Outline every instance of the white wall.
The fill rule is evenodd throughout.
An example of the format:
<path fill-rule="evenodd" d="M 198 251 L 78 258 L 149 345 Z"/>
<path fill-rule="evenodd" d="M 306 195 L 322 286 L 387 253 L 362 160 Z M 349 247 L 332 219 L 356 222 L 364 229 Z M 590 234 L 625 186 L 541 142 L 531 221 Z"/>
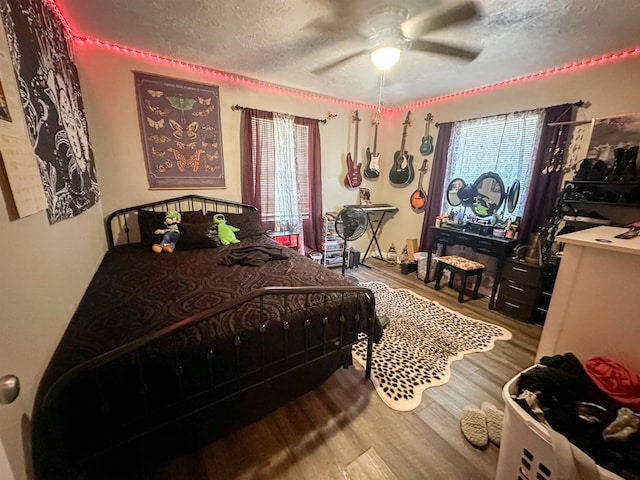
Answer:
<path fill-rule="evenodd" d="M 422 219 L 423 215 L 414 213 L 410 207 L 409 201 L 411 193 L 417 188 L 418 182 L 417 170 L 423 162 L 419 150 L 425 126 L 424 118 L 429 112 L 433 113 L 435 122 L 449 122 L 584 100 L 592 103 L 591 107 L 581 112 L 579 118 L 592 118 L 632 112 L 640 112 L 640 90 L 637 85 L 637 80 L 640 76 L 640 58 L 633 58 L 573 72 L 520 83 L 515 85 L 411 110 L 412 125 L 408 129 L 406 148 L 414 157 L 414 166 L 416 170 L 416 179 L 413 184 L 402 188 L 393 187 L 388 180 L 388 172 L 393 162 L 393 154 L 400 148 L 402 125 L 407 111 L 396 112 L 392 117 L 383 117 L 380 131 L 382 135 L 381 160 L 384 171 L 380 178 L 373 182 L 365 179 L 362 184 L 371 188 L 374 201 L 390 203 L 400 207 L 399 211 L 383 230 L 379 238 L 383 252 L 393 241 L 396 246 L 403 245 L 407 238 L 420 237 Z M 438 129 L 432 125 L 430 133 L 437 137 Z M 428 188 L 429 178 L 425 175 L 424 188 Z"/>
<path fill-rule="evenodd" d="M 15 222 L 9 222 L 4 203 L 0 198 L 0 215 L 2 279 L 1 284 L 3 314 L 0 323 L 0 374 L 13 373 L 21 377 L 23 390 L 17 401 L 8 406 L 0 406 L 0 440 L 6 449 L 15 480 L 26 479 L 21 427 L 24 415 L 30 416 L 35 389 L 46 364 L 78 303 L 106 248 L 103 231 L 103 216 L 117 208 L 186 193 L 182 191 L 148 191 L 139 133 L 132 70 L 136 70 L 220 85 L 223 144 L 227 185 L 224 189 L 195 191 L 207 195 L 236 200 L 240 199 L 239 131 L 240 113 L 229 109 L 234 104 L 317 118 L 326 118 L 329 111 L 339 116 L 321 127 L 323 162 L 323 194 L 325 210 L 335 210 L 345 204 L 357 202 L 357 191 L 344 188 L 346 152 L 353 149 L 352 109 L 346 106 L 244 87 L 238 84 L 218 81 L 196 73 L 88 46 L 78 46 L 77 51 L 78 65 L 102 196 L 101 204 L 75 218 L 50 227 L 43 212 Z M 640 111 L 640 96 L 634 78 L 640 78 L 640 60 L 630 59 L 578 72 L 524 83 L 414 110 L 412 114 L 413 125 L 409 127 L 406 148 L 415 155 L 414 166 L 418 169 L 422 159 L 418 152 L 426 113 L 431 112 L 439 123 L 580 100 L 590 101 L 593 105 L 586 113 L 588 117 Z M 378 148 L 382 155 L 382 173 L 376 181 L 363 180 L 363 186 L 371 188 L 374 203 L 392 203 L 401 209 L 381 232 L 381 246 L 385 250 L 392 241 L 401 246 L 408 237 L 419 237 L 422 217 L 409 208 L 409 198 L 418 183 L 399 189 L 389 185 L 388 176 L 394 153 L 399 148 L 405 111 L 381 119 Z M 364 162 L 364 148 L 372 143 L 371 112 L 361 110 L 359 157 Z M 432 126 L 431 133 L 437 136 L 437 129 Z"/>

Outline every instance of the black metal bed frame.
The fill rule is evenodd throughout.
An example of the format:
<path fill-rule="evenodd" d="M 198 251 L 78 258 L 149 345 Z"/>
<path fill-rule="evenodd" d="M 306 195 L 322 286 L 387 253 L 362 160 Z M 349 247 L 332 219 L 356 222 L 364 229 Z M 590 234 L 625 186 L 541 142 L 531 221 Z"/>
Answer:
<path fill-rule="evenodd" d="M 77 471 L 96 459 L 162 428 L 198 414 L 253 388 L 336 354 L 350 354 L 351 344 L 367 341 L 366 378 L 370 378 L 373 343 L 376 333 L 375 300 L 372 290 L 355 286 L 338 286 L 267 287 L 246 294 L 224 305 L 207 310 L 78 365 L 61 376 L 44 395 L 34 411 L 34 418 L 50 432 L 63 432 L 61 437 L 38 439 L 51 449 L 53 441 L 63 454 L 67 466 L 49 462 L 45 469 L 51 468 L 51 477 L 45 472 L 42 478 L 60 478 L 63 470 Z M 110 250 L 115 244 L 137 242 L 132 214 L 140 209 L 163 211 L 170 209 L 242 213 L 246 209 L 256 209 L 249 205 L 194 195 L 180 197 L 118 210 L 107 217 L 105 227 Z M 233 317 L 239 310 L 246 315 L 247 309 L 256 315 L 262 327 L 248 336 L 225 339 L 223 344 L 215 335 L 215 324 L 220 317 Z M 232 350 L 234 361 L 224 378 L 216 378 L 215 370 L 219 349 Z M 276 337 L 282 349 L 280 358 L 266 360 L 265 345 Z M 162 357 L 172 378 L 153 378 L 158 351 Z M 184 380 L 194 373 L 207 372 L 208 378 L 195 390 L 192 384 L 186 389 Z M 266 318 L 265 304 L 279 306 L 277 330 Z M 355 314 L 349 318 L 345 317 L 344 306 L 348 297 L 355 297 Z M 166 401 L 159 401 L 153 396 L 172 383 L 172 392 Z M 340 314 L 327 312 L 331 303 L 340 298 Z M 321 321 L 307 316 L 311 309 L 322 309 Z M 189 343 L 195 337 L 199 338 L 197 348 L 190 350 Z M 69 425 L 68 418 L 79 418 L 77 424 Z M 125 378 L 127 391 L 118 391 Z M 114 412 L 128 412 L 121 419 Z M 330 336 L 337 328 L 339 335 Z"/>

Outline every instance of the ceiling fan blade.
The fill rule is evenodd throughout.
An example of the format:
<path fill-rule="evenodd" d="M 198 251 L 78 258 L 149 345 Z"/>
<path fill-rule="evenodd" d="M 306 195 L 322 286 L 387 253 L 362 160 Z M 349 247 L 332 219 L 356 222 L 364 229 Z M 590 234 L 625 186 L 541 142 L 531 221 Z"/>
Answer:
<path fill-rule="evenodd" d="M 480 52 L 476 50 L 468 49 L 425 40 L 421 40 L 413 40 L 411 44 L 411 50 L 420 52 L 433 53 L 451 56 L 462 58 L 470 61 L 476 58 Z"/>
<path fill-rule="evenodd" d="M 403 22 L 401 26 L 402 30 L 407 37 L 412 38 L 420 37 L 428 33 L 477 17 L 480 13 L 474 1 L 468 1 L 449 8 L 434 15 L 430 10 L 423 11 L 415 15 Z"/>
<path fill-rule="evenodd" d="M 323 74 L 332 69 L 336 68 L 341 65 L 357 57 L 368 53 L 370 51 L 367 49 L 363 49 L 354 53 L 341 58 L 332 62 L 316 68 L 311 70 L 311 72 L 317 75 Z"/>

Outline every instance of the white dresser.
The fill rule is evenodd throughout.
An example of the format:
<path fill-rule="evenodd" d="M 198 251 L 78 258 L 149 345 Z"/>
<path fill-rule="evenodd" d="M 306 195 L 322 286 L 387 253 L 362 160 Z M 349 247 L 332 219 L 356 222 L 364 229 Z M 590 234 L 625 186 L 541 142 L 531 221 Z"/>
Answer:
<path fill-rule="evenodd" d="M 640 372 L 640 236 L 628 240 L 616 239 L 615 235 L 624 232 L 625 228 L 600 226 L 557 237 L 557 240 L 565 243 L 564 251 L 545 324 L 542 333 L 535 361 L 544 356 L 573 352 L 583 364 L 592 357 L 603 356 L 621 364 L 635 372 Z"/>

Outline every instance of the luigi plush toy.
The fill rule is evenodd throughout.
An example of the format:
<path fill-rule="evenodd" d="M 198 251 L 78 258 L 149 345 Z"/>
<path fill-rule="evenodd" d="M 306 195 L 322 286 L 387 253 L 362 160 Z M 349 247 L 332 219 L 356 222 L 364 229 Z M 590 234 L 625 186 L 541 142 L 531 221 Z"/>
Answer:
<path fill-rule="evenodd" d="M 167 228 L 161 229 L 157 229 L 153 232 L 158 235 L 163 235 L 161 242 L 152 246 L 152 250 L 157 253 L 167 252 L 172 254 L 180 238 L 180 232 L 177 225 L 181 222 L 181 214 L 177 211 L 171 210 L 166 212 L 164 223 Z"/>
<path fill-rule="evenodd" d="M 215 224 L 217 224 L 218 234 L 219 239 L 222 245 L 227 245 L 232 244 L 239 243 L 239 241 L 236 237 L 234 233 L 239 231 L 239 228 L 226 224 L 226 220 L 223 214 L 217 214 L 213 216 Z"/>

